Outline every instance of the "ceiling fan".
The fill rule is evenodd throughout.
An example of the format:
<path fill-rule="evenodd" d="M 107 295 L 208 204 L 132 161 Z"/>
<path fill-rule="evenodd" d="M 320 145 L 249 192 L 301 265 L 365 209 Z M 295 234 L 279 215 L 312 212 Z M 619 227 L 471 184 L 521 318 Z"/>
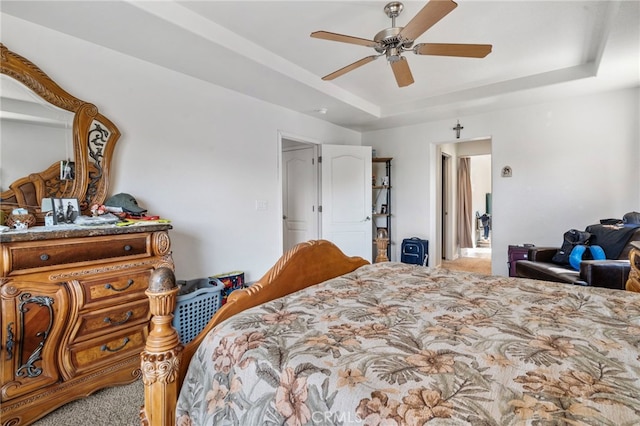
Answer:
<path fill-rule="evenodd" d="M 323 77 L 322 80 L 332 80 L 372 61 L 383 55 L 387 57 L 399 87 L 411 85 L 414 81 L 408 62 L 402 53 L 408 51 L 421 55 L 452 56 L 463 57 L 482 58 L 488 55 L 492 49 L 492 45 L 484 44 L 421 43 L 414 45 L 414 40 L 421 35 L 457 7 L 457 3 L 451 0 L 430 0 L 409 22 L 405 27 L 396 27 L 396 19 L 404 8 L 403 3 L 395 1 L 389 3 L 384 7 L 384 12 L 392 21 L 391 27 L 378 32 L 372 40 L 324 31 L 312 32 L 310 37 L 359 45 L 374 48 L 378 54 L 366 57 L 355 62 Z"/>

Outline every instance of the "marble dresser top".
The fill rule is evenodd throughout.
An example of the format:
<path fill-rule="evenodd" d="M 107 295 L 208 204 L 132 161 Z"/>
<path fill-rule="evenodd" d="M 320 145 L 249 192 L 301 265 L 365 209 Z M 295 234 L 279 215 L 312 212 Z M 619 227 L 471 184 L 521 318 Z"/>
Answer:
<path fill-rule="evenodd" d="M 171 225 L 166 223 L 150 222 L 141 221 L 127 226 L 106 225 L 92 226 L 65 225 L 45 226 L 38 226 L 32 227 L 26 230 L 10 230 L 0 234 L 0 243 L 57 239 L 66 238 L 76 238 L 98 236 L 128 234 L 142 232 L 148 232 L 163 231 L 172 229 Z"/>

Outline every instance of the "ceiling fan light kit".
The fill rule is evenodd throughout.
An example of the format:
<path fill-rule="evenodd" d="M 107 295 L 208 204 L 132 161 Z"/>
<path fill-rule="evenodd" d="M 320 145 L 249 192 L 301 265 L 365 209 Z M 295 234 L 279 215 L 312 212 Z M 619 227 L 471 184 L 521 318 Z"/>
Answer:
<path fill-rule="evenodd" d="M 488 44 L 421 43 L 414 45 L 414 40 L 425 32 L 458 6 L 453 0 L 430 0 L 409 22 L 405 27 L 396 27 L 396 19 L 404 9 L 402 2 L 390 2 L 384 8 L 384 12 L 392 21 L 391 27 L 379 31 L 372 40 L 324 31 L 316 31 L 311 33 L 311 37 L 327 40 L 360 45 L 373 48 L 379 54 L 366 57 L 323 77 L 322 80 L 331 80 L 362 66 L 384 55 L 390 64 L 399 87 L 404 87 L 413 83 L 414 81 L 408 62 L 402 53 L 410 51 L 418 55 L 447 56 L 459 57 L 482 58 L 488 55 L 492 51 L 492 46 Z"/>

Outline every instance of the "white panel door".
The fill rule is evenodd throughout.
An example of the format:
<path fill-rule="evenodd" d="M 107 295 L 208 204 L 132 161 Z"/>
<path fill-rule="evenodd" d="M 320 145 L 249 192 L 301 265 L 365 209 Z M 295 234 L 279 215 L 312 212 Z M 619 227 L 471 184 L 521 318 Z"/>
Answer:
<path fill-rule="evenodd" d="M 372 209 L 372 200 L 371 177 L 372 172 L 371 153 L 371 147 L 334 145 L 322 145 L 321 146 L 322 153 L 321 172 L 321 203 L 322 207 L 321 220 L 321 238 L 334 242 L 348 256 L 360 256 L 370 261 L 372 260 L 372 227 L 371 223 Z"/>
<path fill-rule="evenodd" d="M 284 151 L 282 156 L 283 172 L 283 213 L 284 247 L 285 252 L 297 244 L 309 240 L 318 239 L 317 196 L 317 169 L 314 159 L 314 147 Z"/>

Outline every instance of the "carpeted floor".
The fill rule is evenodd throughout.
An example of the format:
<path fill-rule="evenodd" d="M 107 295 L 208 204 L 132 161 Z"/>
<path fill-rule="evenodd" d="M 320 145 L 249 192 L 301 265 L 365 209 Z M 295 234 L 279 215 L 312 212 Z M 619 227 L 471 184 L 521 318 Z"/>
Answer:
<path fill-rule="evenodd" d="M 461 257 L 452 261 L 447 261 L 443 260 L 441 266 L 448 269 L 465 271 L 470 272 L 476 272 L 486 274 L 491 274 L 491 258 L 473 257 Z"/>
<path fill-rule="evenodd" d="M 139 416 L 139 411 L 144 401 L 144 389 L 141 379 L 131 384 L 103 389 L 86 398 L 66 404 L 33 424 L 35 426 L 129 426 L 140 425 Z"/>

